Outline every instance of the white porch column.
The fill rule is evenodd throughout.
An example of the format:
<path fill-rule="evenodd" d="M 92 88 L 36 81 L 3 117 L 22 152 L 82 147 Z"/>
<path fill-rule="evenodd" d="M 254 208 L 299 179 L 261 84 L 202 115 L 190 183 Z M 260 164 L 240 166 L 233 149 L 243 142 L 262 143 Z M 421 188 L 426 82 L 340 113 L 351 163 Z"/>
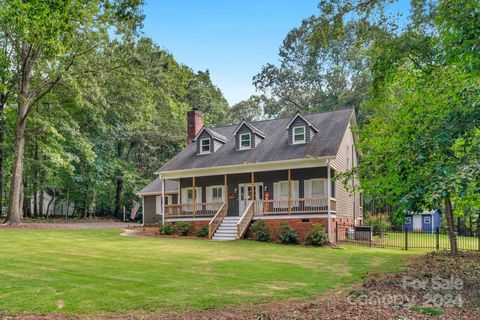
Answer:
<path fill-rule="evenodd" d="M 162 225 L 164 224 L 165 220 L 165 190 L 166 186 L 165 184 L 165 180 L 161 178 L 162 188 L 162 202 L 161 200 L 162 206 Z"/>
<path fill-rule="evenodd" d="M 327 222 L 328 230 L 328 239 L 331 243 L 332 240 L 331 229 L 331 203 L 330 199 L 331 195 L 331 176 L 330 161 L 328 158 L 327 163 L 327 194 L 328 214 L 328 224 Z"/>

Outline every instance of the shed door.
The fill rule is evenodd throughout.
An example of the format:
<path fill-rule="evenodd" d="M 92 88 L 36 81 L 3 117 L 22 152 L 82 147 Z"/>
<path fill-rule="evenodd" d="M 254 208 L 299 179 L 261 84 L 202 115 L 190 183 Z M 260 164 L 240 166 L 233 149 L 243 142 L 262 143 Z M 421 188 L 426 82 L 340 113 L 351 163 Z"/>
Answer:
<path fill-rule="evenodd" d="M 420 215 L 413 215 L 413 230 L 422 230 L 422 216 Z"/>

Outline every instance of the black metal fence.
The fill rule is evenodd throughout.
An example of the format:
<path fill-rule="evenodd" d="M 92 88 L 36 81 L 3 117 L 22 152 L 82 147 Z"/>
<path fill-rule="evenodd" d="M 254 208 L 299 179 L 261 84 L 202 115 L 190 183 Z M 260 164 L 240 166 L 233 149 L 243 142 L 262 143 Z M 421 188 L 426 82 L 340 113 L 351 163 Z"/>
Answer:
<path fill-rule="evenodd" d="M 344 243 L 354 245 L 387 248 L 396 248 L 406 250 L 422 249 L 425 250 L 450 250 L 450 240 L 448 234 L 439 228 L 431 230 L 409 230 L 408 228 L 395 230 L 390 228 L 374 228 L 370 226 L 350 226 L 340 225 L 337 223 L 335 227 L 335 241 L 338 243 Z M 480 250 L 480 238 L 478 230 L 475 235 L 469 234 L 465 234 L 461 235 L 457 233 L 457 245 L 459 250 L 469 251 L 476 250 Z"/>

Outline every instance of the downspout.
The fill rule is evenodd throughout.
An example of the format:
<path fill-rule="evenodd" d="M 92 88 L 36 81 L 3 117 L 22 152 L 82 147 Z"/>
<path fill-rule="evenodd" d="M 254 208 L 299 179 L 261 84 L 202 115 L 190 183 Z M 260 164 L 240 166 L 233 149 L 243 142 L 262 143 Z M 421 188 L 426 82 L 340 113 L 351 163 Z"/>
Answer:
<path fill-rule="evenodd" d="M 145 206 L 144 197 L 142 194 L 141 198 L 142 196 L 142 227 L 146 226 L 145 225 Z M 67 213 L 68 215 L 68 210 Z"/>
<path fill-rule="evenodd" d="M 328 214 L 327 212 L 328 218 L 327 226 L 328 228 L 328 239 L 330 243 L 332 239 L 331 234 L 331 202 L 330 198 L 331 194 L 331 183 L 330 181 L 331 177 L 330 160 L 329 158 L 327 161 L 327 206 Z"/>
<path fill-rule="evenodd" d="M 162 225 L 164 225 L 165 221 L 165 186 L 165 180 L 161 178 L 161 176 L 160 175 L 162 186 L 162 202 L 161 200 L 162 206 Z"/>

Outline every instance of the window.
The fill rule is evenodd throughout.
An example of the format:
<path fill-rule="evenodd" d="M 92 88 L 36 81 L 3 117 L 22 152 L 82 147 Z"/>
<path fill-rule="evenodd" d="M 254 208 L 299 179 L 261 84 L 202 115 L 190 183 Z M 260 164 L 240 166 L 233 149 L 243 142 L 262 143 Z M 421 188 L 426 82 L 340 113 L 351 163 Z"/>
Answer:
<path fill-rule="evenodd" d="M 195 196 L 196 200 L 194 201 L 193 194 L 193 190 L 192 186 L 187 188 L 182 188 L 181 191 L 181 203 L 185 205 L 186 206 L 182 206 L 182 210 L 185 211 L 192 211 L 194 207 L 190 204 L 196 203 L 198 204 L 202 203 L 202 188 L 200 187 L 196 187 L 195 190 Z M 199 208 L 201 207 L 197 206 L 195 207 Z"/>
<path fill-rule="evenodd" d="M 211 188 L 212 196 L 212 202 L 222 202 L 223 200 L 223 187 L 221 186 L 214 186 Z"/>
<path fill-rule="evenodd" d="M 249 133 L 242 133 L 244 134 L 240 134 L 240 145 L 239 149 L 242 150 L 252 149 L 251 148 L 251 134 Z"/>
<path fill-rule="evenodd" d="M 284 199 L 288 199 L 288 181 L 282 181 L 284 182 L 279 182 L 280 186 L 280 197 Z"/>
<path fill-rule="evenodd" d="M 409 216 L 405 218 L 405 224 L 411 224 L 411 217 Z"/>
<path fill-rule="evenodd" d="M 424 215 L 426 216 L 423 216 L 424 223 L 426 224 L 430 224 L 431 222 L 431 216 L 430 216 Z"/>
<path fill-rule="evenodd" d="M 333 180 L 332 178 L 331 183 L 331 198 L 336 198 L 336 180 Z"/>
<path fill-rule="evenodd" d="M 315 179 L 305 180 L 304 183 L 304 190 L 305 198 L 308 199 L 319 199 L 326 198 L 327 196 L 327 179 L 319 178 L 321 179 Z"/>
<path fill-rule="evenodd" d="M 280 200 L 279 202 L 275 202 L 274 205 L 277 208 L 288 208 L 289 190 L 289 181 L 280 181 L 273 184 L 274 189 L 273 194 L 274 200 Z M 298 206 L 299 192 L 299 180 L 291 180 L 291 206 L 294 207 Z"/>
<path fill-rule="evenodd" d="M 306 142 L 305 131 L 305 126 L 300 126 L 296 127 L 293 127 L 293 144 L 299 144 L 304 143 Z"/>
<path fill-rule="evenodd" d="M 156 214 L 157 214 L 161 215 L 163 211 L 162 196 L 156 196 Z M 166 195 L 165 198 L 165 206 L 172 204 L 172 196 L 170 195 Z"/>
<path fill-rule="evenodd" d="M 205 138 L 200 140 L 200 154 L 207 154 L 211 152 L 211 142 L 209 138 Z"/>

